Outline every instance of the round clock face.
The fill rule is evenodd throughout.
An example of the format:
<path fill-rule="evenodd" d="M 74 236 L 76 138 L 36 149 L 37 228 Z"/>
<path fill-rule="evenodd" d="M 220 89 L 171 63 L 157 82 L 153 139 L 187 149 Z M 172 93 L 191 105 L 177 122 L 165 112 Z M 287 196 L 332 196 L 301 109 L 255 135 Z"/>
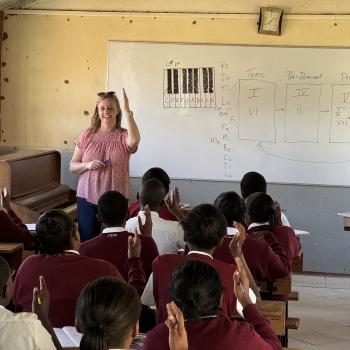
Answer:
<path fill-rule="evenodd" d="M 268 31 L 276 31 L 278 27 L 279 23 L 278 19 L 279 15 L 279 14 L 275 12 L 265 11 L 263 16 L 263 20 L 262 29 Z"/>

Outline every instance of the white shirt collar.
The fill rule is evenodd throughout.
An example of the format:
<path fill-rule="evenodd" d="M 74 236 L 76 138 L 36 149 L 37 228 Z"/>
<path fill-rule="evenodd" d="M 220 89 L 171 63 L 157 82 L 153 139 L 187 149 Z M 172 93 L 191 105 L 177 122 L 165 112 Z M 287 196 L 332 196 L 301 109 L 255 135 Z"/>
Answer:
<path fill-rule="evenodd" d="M 124 227 L 108 227 L 104 229 L 103 229 L 102 233 L 115 233 L 127 231 L 126 230 Z"/>
<path fill-rule="evenodd" d="M 264 226 L 269 225 L 269 222 L 265 222 L 263 223 L 251 223 L 248 228 L 248 230 L 252 228 L 260 226 Z"/>
<path fill-rule="evenodd" d="M 194 254 L 199 254 L 207 256 L 211 258 L 212 259 L 213 259 L 212 255 L 209 254 L 204 252 L 192 250 L 193 251 L 189 251 L 187 254 L 187 255 Z"/>
<path fill-rule="evenodd" d="M 64 254 L 68 253 L 77 255 L 81 255 L 80 254 L 78 251 L 74 250 L 64 250 Z"/>
<path fill-rule="evenodd" d="M 154 217 L 158 217 L 159 219 L 159 213 L 155 211 L 150 211 L 152 219 Z M 140 214 L 144 216 L 145 216 L 145 211 L 139 211 L 139 214 L 137 215 L 141 215 Z"/>

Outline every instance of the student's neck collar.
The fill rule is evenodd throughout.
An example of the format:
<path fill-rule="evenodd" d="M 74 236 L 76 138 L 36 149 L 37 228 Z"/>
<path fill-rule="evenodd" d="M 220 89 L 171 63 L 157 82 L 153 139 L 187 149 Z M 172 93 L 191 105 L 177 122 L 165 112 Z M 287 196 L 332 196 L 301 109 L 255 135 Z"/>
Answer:
<path fill-rule="evenodd" d="M 213 253 L 215 249 L 216 248 L 208 250 L 200 249 L 197 247 L 193 246 L 189 244 L 188 245 L 189 250 L 188 254 L 189 254 L 193 253 L 191 254 L 198 253 L 196 254 L 210 255 L 208 256 L 212 257 Z"/>
<path fill-rule="evenodd" d="M 214 314 L 214 315 L 201 316 L 200 319 L 201 320 L 207 319 L 214 318 L 218 317 L 218 314 Z M 184 319 L 185 322 L 192 321 L 191 319 Z"/>
<path fill-rule="evenodd" d="M 68 250 L 64 250 L 62 254 L 65 255 L 80 255 L 80 254 L 77 250 L 71 249 L 66 249 Z"/>
<path fill-rule="evenodd" d="M 151 208 L 151 207 L 149 208 L 151 212 L 154 212 L 159 213 L 159 211 L 161 207 L 160 205 L 158 208 Z M 143 205 L 141 203 L 140 205 L 140 210 L 143 211 L 145 210 Z"/>
<path fill-rule="evenodd" d="M 125 227 L 121 226 L 112 226 L 110 227 L 105 227 L 102 231 L 103 234 L 116 233 L 122 232 L 126 231 Z"/>
<path fill-rule="evenodd" d="M 254 228 L 254 227 L 265 226 L 269 226 L 269 222 L 268 221 L 266 222 L 261 223 L 253 222 L 248 226 L 248 230 Z"/>

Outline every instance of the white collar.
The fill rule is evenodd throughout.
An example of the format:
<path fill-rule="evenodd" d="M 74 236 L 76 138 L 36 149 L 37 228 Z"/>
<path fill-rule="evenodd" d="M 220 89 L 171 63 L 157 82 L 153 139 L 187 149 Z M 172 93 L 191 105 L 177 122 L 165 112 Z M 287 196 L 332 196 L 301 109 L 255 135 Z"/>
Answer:
<path fill-rule="evenodd" d="M 194 254 L 199 254 L 207 256 L 211 258 L 212 259 L 213 259 L 212 255 L 209 254 L 204 252 L 193 250 L 191 252 L 190 250 L 187 254 L 187 255 Z"/>
<path fill-rule="evenodd" d="M 127 231 L 126 230 L 124 227 L 108 227 L 104 229 L 103 229 L 102 233 L 115 233 Z"/>
<path fill-rule="evenodd" d="M 80 255 L 80 253 L 78 251 L 74 250 L 64 250 L 64 254 L 69 253 L 67 254 L 71 253 L 70 254 Z"/>
<path fill-rule="evenodd" d="M 252 228 L 260 226 L 264 226 L 269 225 L 269 222 L 265 222 L 263 223 L 251 223 L 248 228 L 248 230 Z"/>

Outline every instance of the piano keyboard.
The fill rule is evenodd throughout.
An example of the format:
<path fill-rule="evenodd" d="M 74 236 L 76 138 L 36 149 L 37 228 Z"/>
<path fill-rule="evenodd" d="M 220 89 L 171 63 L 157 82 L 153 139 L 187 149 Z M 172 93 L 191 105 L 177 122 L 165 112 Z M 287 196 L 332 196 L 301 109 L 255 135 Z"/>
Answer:
<path fill-rule="evenodd" d="M 164 91 L 163 98 L 163 108 L 215 108 L 216 104 L 215 88 L 214 84 L 215 80 L 215 71 L 213 67 L 204 67 L 202 68 L 186 68 L 164 69 L 163 90 Z"/>

